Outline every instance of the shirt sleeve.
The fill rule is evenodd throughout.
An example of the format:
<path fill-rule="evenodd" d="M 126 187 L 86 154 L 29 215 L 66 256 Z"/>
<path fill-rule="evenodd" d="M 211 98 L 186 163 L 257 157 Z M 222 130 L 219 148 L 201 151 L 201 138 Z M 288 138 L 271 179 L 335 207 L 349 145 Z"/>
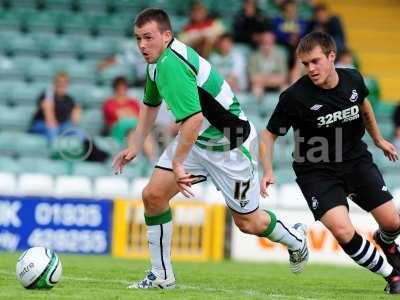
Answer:
<path fill-rule="evenodd" d="M 43 92 L 37 97 L 36 102 L 39 107 L 40 107 L 41 103 L 44 101 L 46 93 L 44 92 Z"/>
<path fill-rule="evenodd" d="M 72 97 L 68 95 L 67 96 L 73 108 L 77 107 L 78 105 L 78 104 L 73 97 Z"/>
<path fill-rule="evenodd" d="M 362 104 L 365 98 L 369 95 L 369 91 L 367 87 L 366 86 L 363 76 L 357 70 L 353 69 L 351 71 L 353 74 L 355 78 L 356 84 L 358 88 L 357 87 L 358 97 L 358 104 Z"/>
<path fill-rule="evenodd" d="M 140 113 L 140 105 L 138 101 L 134 99 L 130 100 L 129 101 L 129 106 L 134 113 L 135 113 L 136 117 L 138 117 Z"/>
<path fill-rule="evenodd" d="M 266 128 L 272 133 L 279 136 L 284 136 L 293 125 L 289 109 L 290 109 L 289 105 L 290 100 L 289 96 L 287 92 L 283 92 L 280 96 L 279 101 L 273 113 L 270 118 Z"/>
<path fill-rule="evenodd" d="M 248 66 L 248 70 L 250 77 L 251 77 L 259 73 L 259 67 L 257 58 L 256 54 L 252 54 L 250 57 Z"/>
<path fill-rule="evenodd" d="M 177 57 L 170 56 L 157 66 L 157 78 L 156 80 L 162 94 L 168 106 L 168 107 L 175 117 L 177 123 L 185 120 L 193 115 L 202 111 L 196 81 L 196 75 L 192 69 L 184 62 Z"/>
<path fill-rule="evenodd" d="M 393 120 L 395 127 L 400 127 L 400 105 L 398 105 L 393 116 Z"/>
<path fill-rule="evenodd" d="M 363 76 L 359 73 L 358 73 L 360 80 L 361 95 L 360 99 L 360 103 L 362 103 L 367 96 L 369 95 L 369 91 L 367 87 L 366 86 Z"/>
<path fill-rule="evenodd" d="M 113 106 L 111 101 L 110 100 L 106 100 L 103 104 L 102 108 L 103 114 L 104 119 L 107 126 L 111 126 L 113 123 L 117 118 L 115 107 L 116 106 Z"/>
<path fill-rule="evenodd" d="M 162 101 L 161 97 L 158 90 L 156 83 L 152 80 L 151 79 L 149 75 L 149 70 L 147 70 L 146 75 L 146 82 L 144 94 L 143 103 L 146 105 L 156 107 L 160 105 Z"/>
<path fill-rule="evenodd" d="M 282 51 L 279 50 L 277 53 L 278 53 L 277 60 L 278 70 L 278 74 L 286 77 L 288 74 L 288 68 L 285 55 Z"/>

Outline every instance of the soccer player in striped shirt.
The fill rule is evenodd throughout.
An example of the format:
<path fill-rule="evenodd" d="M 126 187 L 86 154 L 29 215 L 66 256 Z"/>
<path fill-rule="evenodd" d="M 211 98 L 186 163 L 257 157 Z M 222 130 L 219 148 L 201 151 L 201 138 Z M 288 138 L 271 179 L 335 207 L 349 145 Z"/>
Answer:
<path fill-rule="evenodd" d="M 138 154 L 156 118 L 162 98 L 180 125 L 180 131 L 177 137 L 167 148 L 161 156 L 149 181 L 142 194 L 145 210 L 145 221 L 147 226 L 151 264 L 151 270 L 143 280 L 130 286 L 135 289 L 160 288 L 166 289 L 175 287 L 175 278 L 172 268 L 170 255 L 172 231 L 172 216 L 168 201 L 179 192 L 188 197 L 193 196 L 191 185 L 210 178 L 223 194 L 227 205 L 230 209 L 235 223 L 243 232 L 264 237 L 288 246 L 291 270 L 296 273 L 302 271 L 308 258 L 305 228 L 302 224 L 297 224 L 292 227 L 285 225 L 272 211 L 259 209 L 260 188 L 253 152 L 258 146 L 255 128 L 247 119 L 229 85 L 204 58 L 200 57 L 194 50 L 174 38 L 168 15 L 163 10 L 150 8 L 141 12 L 135 22 L 135 34 L 139 48 L 148 65 L 143 108 L 130 146 L 115 157 L 113 165 L 117 173 Z"/>

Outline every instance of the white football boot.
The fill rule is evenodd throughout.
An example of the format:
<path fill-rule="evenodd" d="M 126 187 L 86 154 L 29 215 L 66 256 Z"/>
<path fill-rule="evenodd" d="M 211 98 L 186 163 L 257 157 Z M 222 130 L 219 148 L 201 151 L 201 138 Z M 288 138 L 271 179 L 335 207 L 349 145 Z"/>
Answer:
<path fill-rule="evenodd" d="M 306 225 L 301 223 L 296 223 L 293 227 L 300 235 L 302 239 L 303 243 L 301 248 L 298 250 L 293 251 L 289 250 L 288 249 L 289 255 L 290 267 L 292 272 L 295 273 L 299 273 L 303 271 L 307 262 L 309 257 L 309 253 L 307 243 L 307 238 Z"/>
<path fill-rule="evenodd" d="M 173 289 L 176 287 L 176 283 L 175 278 L 173 274 L 165 279 L 161 277 L 157 277 L 154 273 L 150 271 L 143 280 L 136 282 L 129 286 L 128 285 L 128 289 Z"/>

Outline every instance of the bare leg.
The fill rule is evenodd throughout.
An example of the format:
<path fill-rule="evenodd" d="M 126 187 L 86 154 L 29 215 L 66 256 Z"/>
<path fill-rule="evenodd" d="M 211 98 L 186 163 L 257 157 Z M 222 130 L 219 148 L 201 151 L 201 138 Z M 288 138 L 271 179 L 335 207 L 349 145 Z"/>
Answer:
<path fill-rule="evenodd" d="M 374 234 L 374 238 L 385 254 L 388 261 L 395 269 L 400 270 L 400 254 L 397 246 L 395 242 L 400 233 L 400 218 L 396 209 L 393 201 L 390 201 L 383 204 L 371 211 L 372 214 L 376 220 L 379 225 L 379 229 Z"/>
<path fill-rule="evenodd" d="M 155 168 L 149 182 L 142 192 L 142 197 L 145 209 L 145 215 L 151 216 L 160 214 L 166 211 L 169 207 L 169 201 L 173 196 L 177 194 L 179 190 L 175 180 L 175 177 L 172 171 L 164 170 L 159 168 Z"/>
<path fill-rule="evenodd" d="M 388 201 L 371 211 L 372 214 L 379 225 L 380 229 L 389 232 L 398 231 L 400 226 L 400 217 L 396 209 L 393 201 Z"/>
<path fill-rule="evenodd" d="M 393 268 L 374 246 L 369 241 L 358 234 L 350 220 L 347 208 L 345 206 L 341 205 L 328 210 L 321 219 L 321 222 L 328 228 L 338 241 L 345 252 L 359 265 L 368 269 L 373 272 L 381 275 L 386 278 L 389 278 L 392 274 Z"/>

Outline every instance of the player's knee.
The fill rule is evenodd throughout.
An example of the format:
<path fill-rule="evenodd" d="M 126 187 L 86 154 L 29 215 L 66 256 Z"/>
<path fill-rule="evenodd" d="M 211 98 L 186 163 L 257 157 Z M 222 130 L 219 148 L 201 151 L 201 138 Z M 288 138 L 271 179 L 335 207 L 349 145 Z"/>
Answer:
<path fill-rule="evenodd" d="M 400 217 L 397 215 L 389 219 L 386 219 L 383 224 L 380 224 L 381 229 L 391 232 L 398 231 L 400 227 Z"/>
<path fill-rule="evenodd" d="M 343 244 L 347 243 L 353 238 L 355 231 L 353 227 L 351 226 L 344 226 L 340 225 L 330 230 L 335 237 L 339 243 Z"/>
<path fill-rule="evenodd" d="M 158 208 L 162 201 L 161 200 L 161 196 L 156 190 L 149 186 L 147 186 L 143 189 L 142 194 L 142 198 L 143 202 L 146 212 L 155 213 L 159 210 Z"/>

